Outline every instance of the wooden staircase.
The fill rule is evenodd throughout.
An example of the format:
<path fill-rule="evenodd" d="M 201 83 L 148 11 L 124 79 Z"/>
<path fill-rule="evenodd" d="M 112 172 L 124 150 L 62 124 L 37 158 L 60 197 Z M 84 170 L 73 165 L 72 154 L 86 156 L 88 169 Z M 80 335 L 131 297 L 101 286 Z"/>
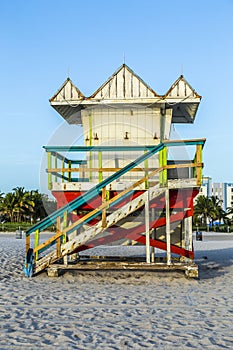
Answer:
<path fill-rule="evenodd" d="M 172 191 L 180 190 L 180 191 L 198 189 L 201 183 L 201 170 L 203 166 L 200 154 L 204 141 L 200 140 L 184 141 L 198 147 L 193 163 L 169 165 L 164 161 L 163 154 L 161 158 L 160 167 L 151 171 L 112 198 L 106 200 L 106 186 L 117 180 L 123 175 L 157 153 L 164 154 L 167 143 L 159 144 L 129 164 L 98 184 L 82 195 L 58 210 L 31 228 L 26 233 L 26 254 L 31 248 L 30 235 L 34 233 L 34 242 L 32 268 L 31 276 L 48 268 L 58 270 L 58 263 L 63 262 L 63 267 L 68 266 L 68 257 L 83 250 L 123 239 L 124 241 L 128 240 L 145 245 L 146 249 L 145 263 L 139 263 L 144 270 L 148 266 L 156 268 L 160 267 L 171 268 L 177 267 L 185 270 L 189 276 L 197 277 L 197 268 L 193 261 L 194 255 L 192 244 L 192 231 L 191 222 L 193 213 L 192 209 L 193 196 L 191 200 L 191 206 L 179 208 L 171 208 L 171 199 Z M 102 196 L 102 204 L 75 221 L 69 222 L 69 215 L 78 211 L 82 204 L 100 195 Z M 167 175 L 168 169 L 185 168 L 195 169 L 195 177 L 184 179 L 169 180 Z M 136 228 L 128 229 L 121 227 L 120 223 L 143 208 L 145 213 L 144 220 Z M 151 260 L 151 247 L 158 248 L 166 251 L 166 262 L 162 265 Z M 179 245 L 172 243 L 171 238 L 172 231 L 171 224 L 182 222 L 181 231 L 183 238 Z M 158 200 L 163 201 L 164 205 L 164 216 L 156 219 L 151 218 L 151 205 L 157 205 Z M 57 229 L 55 234 L 41 243 L 41 232 L 47 228 L 51 223 L 56 224 Z M 152 231 L 164 227 L 164 238 L 152 236 Z M 132 195 L 146 183 L 143 191 L 133 199 Z M 29 261 L 25 259 L 25 274 L 29 276 Z M 179 257 L 179 261 L 173 259 L 172 254 Z M 152 179 L 153 187 L 147 186 Z M 78 261 L 76 267 L 79 268 L 82 264 Z M 126 201 L 131 196 L 132 200 Z M 158 179 L 155 185 L 155 178 Z"/>

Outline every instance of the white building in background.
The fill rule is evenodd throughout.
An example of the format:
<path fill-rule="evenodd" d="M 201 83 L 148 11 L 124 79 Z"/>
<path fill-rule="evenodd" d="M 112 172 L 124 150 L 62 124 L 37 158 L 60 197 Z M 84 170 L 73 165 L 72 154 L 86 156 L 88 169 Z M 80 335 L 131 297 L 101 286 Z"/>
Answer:
<path fill-rule="evenodd" d="M 213 196 L 218 197 L 218 199 L 222 201 L 222 207 L 224 211 L 228 208 L 233 206 L 233 183 L 226 183 L 220 182 L 218 183 L 212 182 L 212 178 L 208 177 L 204 177 L 203 179 L 203 183 L 200 189 L 198 196 L 202 195 L 210 197 Z"/>

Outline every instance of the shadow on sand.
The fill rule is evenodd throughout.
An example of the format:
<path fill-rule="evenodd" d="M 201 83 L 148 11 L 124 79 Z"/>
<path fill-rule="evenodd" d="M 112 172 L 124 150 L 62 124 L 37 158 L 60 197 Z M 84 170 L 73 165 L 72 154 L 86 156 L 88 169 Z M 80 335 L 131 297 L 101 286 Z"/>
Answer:
<path fill-rule="evenodd" d="M 228 268 L 229 267 L 233 266 L 233 248 L 225 248 L 221 249 L 218 249 L 198 251 L 195 254 L 195 262 L 198 264 L 199 268 L 199 276 L 200 280 L 207 279 L 211 279 L 231 273 L 230 272 Z"/>

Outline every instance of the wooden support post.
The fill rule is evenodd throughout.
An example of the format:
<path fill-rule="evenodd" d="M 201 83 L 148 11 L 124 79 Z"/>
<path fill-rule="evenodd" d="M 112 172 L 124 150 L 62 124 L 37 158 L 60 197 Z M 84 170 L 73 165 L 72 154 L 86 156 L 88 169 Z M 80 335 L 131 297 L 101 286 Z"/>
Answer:
<path fill-rule="evenodd" d="M 144 162 L 145 174 L 146 179 L 145 184 L 145 189 L 147 190 L 149 188 L 149 184 L 147 176 L 148 176 L 148 160 L 147 158 Z M 147 151 L 143 152 L 146 153 L 147 153 Z"/>
<path fill-rule="evenodd" d="M 159 151 L 159 167 L 162 168 L 163 164 L 163 149 Z M 159 182 L 162 187 L 163 185 L 163 171 L 162 169 L 159 173 Z"/>
<path fill-rule="evenodd" d="M 51 152 L 48 152 L 47 155 L 47 162 L 48 170 L 52 169 L 51 168 L 52 162 Z M 51 190 L 52 188 L 52 173 L 48 172 L 48 189 Z"/>
<path fill-rule="evenodd" d="M 160 142 L 163 142 L 164 141 L 165 125 L 165 115 L 163 115 L 160 111 Z"/>
<path fill-rule="evenodd" d="M 84 173 L 84 169 L 82 164 L 80 164 L 79 166 L 79 170 L 78 177 L 80 182 L 82 178 L 83 180 L 85 178 Z"/>
<path fill-rule="evenodd" d="M 64 230 L 67 226 L 68 220 L 68 213 L 69 212 L 65 211 L 63 217 L 63 228 Z M 65 232 L 62 237 L 62 242 L 63 244 L 66 243 L 67 239 L 67 236 Z M 68 257 L 66 254 L 63 258 L 64 264 L 66 264 L 67 266 L 68 262 Z"/>
<path fill-rule="evenodd" d="M 184 218 L 183 222 L 184 232 L 184 248 L 189 251 L 192 251 L 193 247 L 192 246 L 192 216 L 188 216 L 190 217 Z"/>
<path fill-rule="evenodd" d="M 89 168 L 92 169 L 93 167 L 93 157 L 92 152 L 90 152 L 89 161 Z M 89 174 L 89 180 L 92 181 L 93 175 L 92 171 L 90 171 Z"/>
<path fill-rule="evenodd" d="M 69 212 L 65 211 L 63 217 L 63 221 L 62 228 L 63 230 L 67 227 L 68 213 Z M 66 233 L 64 233 L 62 237 L 63 237 L 62 239 L 63 243 L 66 243 L 67 239 Z"/>
<path fill-rule="evenodd" d="M 165 199 L 166 217 L 166 233 L 167 257 L 167 265 L 171 265 L 171 246 L 170 229 L 170 208 L 169 193 L 169 189 L 166 189 L 165 192 Z"/>
<path fill-rule="evenodd" d="M 145 205 L 145 221 L 146 245 L 146 261 L 149 265 L 150 263 L 150 226 L 149 209 L 149 191 L 146 192 Z"/>
<path fill-rule="evenodd" d="M 102 226 L 103 228 L 107 226 L 106 219 L 106 208 L 102 210 Z M 102 203 L 103 205 L 106 201 L 107 192 L 106 194 L 106 188 L 105 186 L 102 190 Z"/>
<path fill-rule="evenodd" d="M 57 152 L 55 155 L 55 164 L 54 166 L 57 170 L 58 164 Z M 55 175 L 54 181 L 57 182 L 57 176 Z"/>
<path fill-rule="evenodd" d="M 37 248 L 39 244 L 39 231 L 38 228 L 35 232 L 34 244 L 34 248 Z M 39 252 L 37 251 L 36 250 L 35 257 L 35 261 L 37 261 L 39 256 Z"/>
<path fill-rule="evenodd" d="M 151 248 L 151 262 L 154 263 L 155 261 L 155 249 L 153 245 Z M 155 219 L 155 208 L 152 208 L 152 214 L 151 221 L 154 221 Z M 153 228 L 152 231 L 152 237 L 150 238 L 155 239 L 156 233 L 155 235 L 156 229 Z"/>
<path fill-rule="evenodd" d="M 163 155 L 163 167 L 166 167 L 167 165 L 167 147 L 164 147 L 162 151 Z M 164 169 L 163 172 L 163 184 L 164 186 L 167 185 L 167 179 L 168 181 L 167 174 L 167 169 Z"/>
<path fill-rule="evenodd" d="M 203 146 L 199 144 L 200 145 L 196 145 L 196 162 L 201 164 L 202 162 L 202 148 Z M 200 167 L 197 167 L 197 172 L 196 170 L 197 176 L 197 185 L 200 186 L 201 186 L 202 182 L 202 166 L 198 166 Z"/>
<path fill-rule="evenodd" d="M 27 235 L 26 238 L 26 255 L 30 247 L 30 235 Z"/>
<path fill-rule="evenodd" d="M 68 162 L 68 171 L 69 169 L 68 174 L 68 182 L 71 182 L 71 166 L 72 164 L 70 159 Z"/>
<path fill-rule="evenodd" d="M 59 236 L 56 240 L 56 253 L 57 257 L 60 257 L 61 253 L 61 239 Z M 56 228 L 56 233 L 60 232 L 61 230 L 61 222 L 60 217 L 57 217 Z"/>
<path fill-rule="evenodd" d="M 109 201 L 110 199 L 110 190 L 106 190 L 106 201 Z"/>
<path fill-rule="evenodd" d="M 153 247 L 155 246 L 151 247 L 151 262 L 154 263 L 155 261 L 155 247 Z M 156 237 L 156 229 L 152 229 L 152 239 L 155 239 Z"/>
<path fill-rule="evenodd" d="M 167 174 L 167 169 L 165 168 L 167 165 L 167 147 L 163 146 L 165 147 L 163 149 L 159 151 L 159 167 L 164 167 L 164 169 L 160 171 L 159 176 L 159 181 L 161 186 L 166 186 L 167 184 L 167 179 L 168 181 Z"/>
<path fill-rule="evenodd" d="M 102 153 L 100 150 L 98 153 L 98 166 L 100 170 L 102 167 Z M 98 174 L 99 180 L 99 182 L 102 182 L 103 178 L 103 174 L 102 171 L 99 170 Z"/>

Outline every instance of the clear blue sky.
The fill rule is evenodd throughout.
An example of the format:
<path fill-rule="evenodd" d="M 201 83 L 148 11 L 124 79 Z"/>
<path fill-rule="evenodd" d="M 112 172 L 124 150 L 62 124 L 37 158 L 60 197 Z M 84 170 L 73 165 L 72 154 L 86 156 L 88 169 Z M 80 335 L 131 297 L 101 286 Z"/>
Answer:
<path fill-rule="evenodd" d="M 27 189 L 40 189 L 41 160 L 43 156 L 42 146 L 48 144 L 56 129 L 60 130 L 64 120 L 50 107 L 49 99 L 63 83 L 69 74 L 72 80 L 86 96 L 95 91 L 123 62 L 123 53 L 125 53 L 125 62 L 146 82 L 158 93 L 164 94 L 181 73 L 203 98 L 198 111 L 194 125 L 177 126 L 176 129 L 182 138 L 208 138 L 204 150 L 205 174 L 212 177 L 215 182 L 233 182 L 232 142 L 233 130 L 232 100 L 233 90 L 233 0 L 198 0 L 194 1 L 180 0 L 161 1 L 153 0 L 84 1 L 74 0 L 9 0 L 0 2 L 0 43 L 1 47 L 0 62 L 0 96 L 1 106 L 0 113 L 1 127 L 0 150 L 1 154 L 0 169 L 0 191 L 6 192 L 17 186 L 23 186 Z"/>

